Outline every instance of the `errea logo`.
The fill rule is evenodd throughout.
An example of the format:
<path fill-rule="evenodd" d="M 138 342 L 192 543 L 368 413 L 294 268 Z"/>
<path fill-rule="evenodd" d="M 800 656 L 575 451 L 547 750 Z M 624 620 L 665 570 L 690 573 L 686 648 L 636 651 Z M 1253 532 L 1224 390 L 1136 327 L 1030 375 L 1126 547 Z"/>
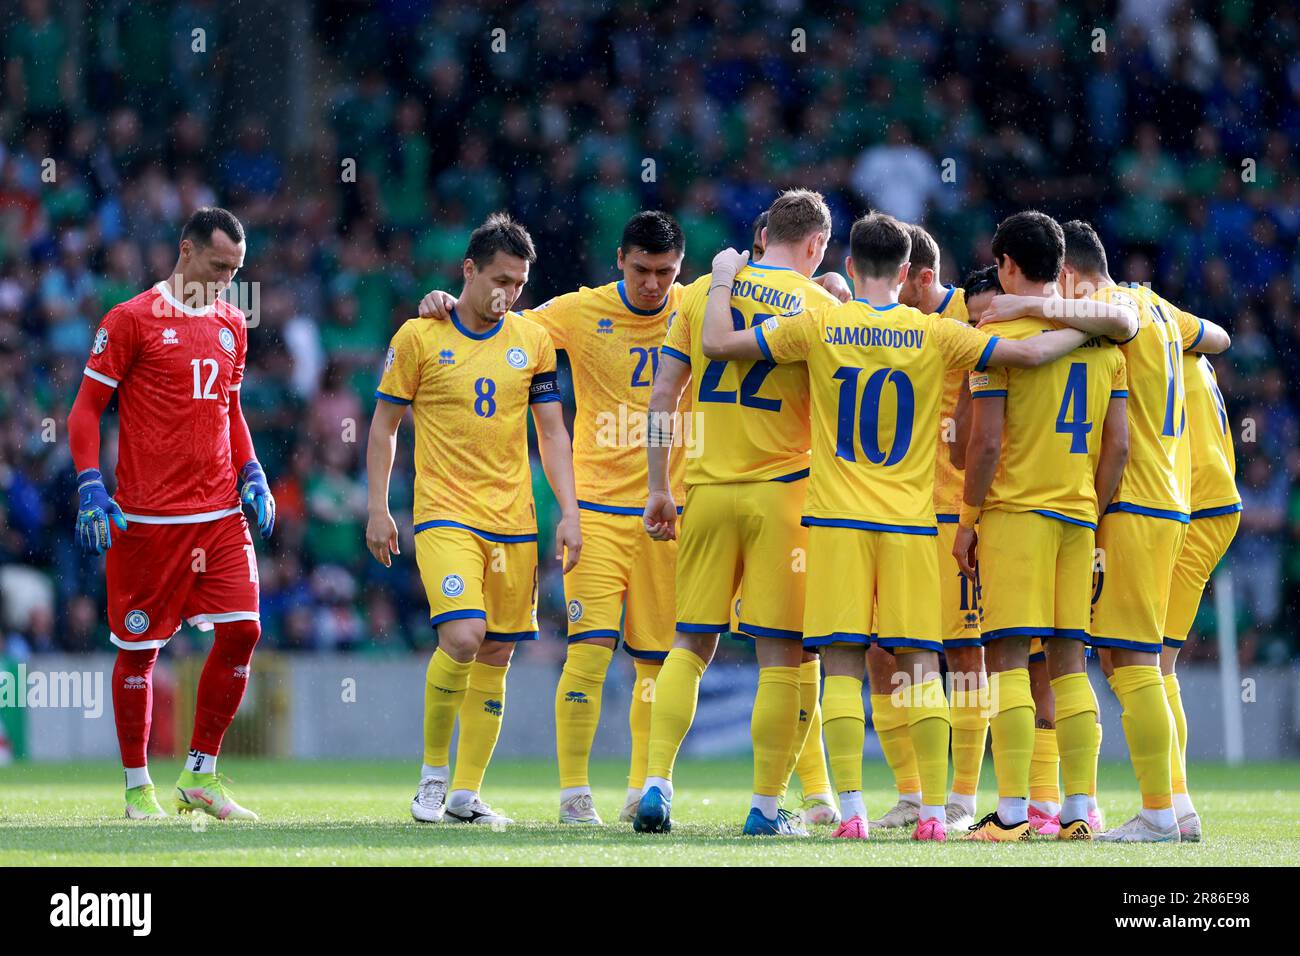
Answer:
<path fill-rule="evenodd" d="M 608 318 L 600 318 L 597 323 L 597 332 L 604 334 L 612 334 L 614 331 L 614 323 L 612 319 Z"/>
<path fill-rule="evenodd" d="M 163 345 L 171 345 L 180 344 L 176 330 L 173 328 L 166 328 L 161 332 Z"/>
<path fill-rule="evenodd" d="M 152 893 L 82 893 L 75 884 L 68 893 L 56 893 L 51 898 L 50 925 L 54 927 L 74 928 L 85 927 L 130 927 L 136 937 L 148 936 L 151 932 Z"/>

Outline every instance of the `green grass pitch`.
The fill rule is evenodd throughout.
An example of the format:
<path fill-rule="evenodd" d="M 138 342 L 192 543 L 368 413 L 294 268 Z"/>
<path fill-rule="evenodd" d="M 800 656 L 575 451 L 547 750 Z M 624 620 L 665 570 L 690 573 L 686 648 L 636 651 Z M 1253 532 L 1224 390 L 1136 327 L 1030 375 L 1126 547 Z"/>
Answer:
<path fill-rule="evenodd" d="M 1029 844 L 915 844 L 899 831 L 874 831 L 868 842 L 833 841 L 822 827 L 809 839 L 740 837 L 739 828 L 748 807 L 750 766 L 747 760 L 687 761 L 678 766 L 673 833 L 641 836 L 615 820 L 624 794 L 625 763 L 605 760 L 592 767 L 597 805 L 608 825 L 598 828 L 561 827 L 555 820 L 558 798 L 554 764 L 547 761 L 499 761 L 490 768 L 483 796 L 518 822 L 503 832 L 461 825 L 420 825 L 407 812 L 419 767 L 409 762 L 310 762 L 221 760 L 238 800 L 263 816 L 259 824 L 209 822 L 196 829 L 185 816 L 143 825 L 122 820 L 121 770 L 108 762 L 18 766 L 0 769 L 0 866 L 418 865 L 1044 865 L 1277 865 L 1294 863 L 1293 848 L 1300 840 L 1300 763 L 1270 763 L 1231 768 L 1213 764 L 1192 765 L 1190 777 L 1207 836 L 1201 845 L 1113 846 L 1042 841 Z M 1109 822 L 1120 823 L 1138 806 L 1136 787 L 1127 764 L 1102 764 L 1100 795 Z M 869 764 L 866 779 L 868 812 L 879 813 L 893 802 L 886 768 Z M 164 796 L 180 766 L 177 761 L 154 760 L 153 773 Z M 992 767 L 985 764 L 980 810 L 993 806 Z"/>

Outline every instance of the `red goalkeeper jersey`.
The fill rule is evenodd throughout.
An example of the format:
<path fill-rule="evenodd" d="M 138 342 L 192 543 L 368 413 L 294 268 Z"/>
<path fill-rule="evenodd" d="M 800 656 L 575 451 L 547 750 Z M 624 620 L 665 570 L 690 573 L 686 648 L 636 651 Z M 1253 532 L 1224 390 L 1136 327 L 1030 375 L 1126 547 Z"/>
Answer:
<path fill-rule="evenodd" d="M 109 311 L 97 330 L 84 375 L 118 390 L 120 432 L 115 499 L 130 522 L 179 523 L 213 520 L 238 511 L 237 477 L 232 461 L 230 437 L 230 396 L 242 384 L 248 338 L 242 312 L 222 299 L 203 309 L 190 308 L 177 300 L 168 284 L 161 282 Z"/>

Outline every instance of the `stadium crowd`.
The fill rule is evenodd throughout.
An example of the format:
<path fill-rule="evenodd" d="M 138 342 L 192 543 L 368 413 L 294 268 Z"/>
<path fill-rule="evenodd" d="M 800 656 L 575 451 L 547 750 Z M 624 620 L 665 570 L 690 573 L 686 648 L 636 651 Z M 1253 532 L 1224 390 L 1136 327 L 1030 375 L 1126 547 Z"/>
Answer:
<path fill-rule="evenodd" d="M 492 210 L 507 209 L 531 229 L 540 256 L 521 306 L 612 277 L 622 223 L 638 208 L 666 208 L 680 219 L 688 240 L 683 279 L 699 276 L 718 247 L 747 244 L 750 224 L 781 186 L 806 185 L 827 195 L 836 231 L 824 267 L 839 270 L 850 221 L 870 206 L 926 225 L 941 243 L 946 282 L 992 260 L 987 243 L 999 218 L 1025 207 L 1093 221 L 1107 243 L 1117 279 L 1150 282 L 1164 296 L 1227 327 L 1235 345 L 1216 365 L 1236 439 L 1244 518 L 1230 553 L 1245 660 L 1287 661 L 1300 653 L 1294 609 L 1300 606 L 1300 255 L 1300 21 L 1295 8 L 1248 0 L 1188 3 L 1180 0 L 941 2 L 623 4 L 608 12 L 589 0 L 541 2 L 518 14 L 508 4 L 320 3 L 295 55 L 310 58 L 321 87 L 310 147 L 290 150 L 273 108 L 226 123 L 234 61 L 195 58 L 187 39 L 202 24 L 215 50 L 234 25 L 216 2 L 107 4 L 77 31 L 45 0 L 26 0 L 5 22 L 0 155 L 0 657 L 106 648 L 102 559 L 85 558 L 74 545 L 75 479 L 63 428 L 97 324 L 106 311 L 171 272 L 181 223 L 200 204 L 230 207 L 249 230 L 246 267 L 237 280 L 258 286 L 243 406 L 280 509 L 275 538 L 259 545 L 264 643 L 282 650 L 400 654 L 433 643 L 409 530 L 411 443 L 403 441 L 393 482 L 395 516 L 408 513 L 402 557 L 384 570 L 365 551 L 364 441 L 387 339 L 430 287 L 456 291 L 468 232 Z M 562 658 L 563 584 L 546 548 L 554 506 L 539 467 L 534 470 L 543 559 L 540 652 Z M 1185 656 L 1213 655 L 1213 601 L 1204 602 L 1198 631 Z M 493 52 L 492 29 L 505 27 L 505 52 Z M 184 629 L 172 648 L 194 646 Z M 355 182 L 339 173 L 355 159 Z"/>

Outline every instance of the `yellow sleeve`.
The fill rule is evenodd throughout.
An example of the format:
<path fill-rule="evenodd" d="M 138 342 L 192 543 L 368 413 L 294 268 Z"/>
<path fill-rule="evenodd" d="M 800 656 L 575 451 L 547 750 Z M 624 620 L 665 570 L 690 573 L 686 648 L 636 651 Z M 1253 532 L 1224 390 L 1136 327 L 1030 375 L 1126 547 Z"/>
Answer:
<path fill-rule="evenodd" d="M 971 326 L 950 318 L 933 318 L 929 325 L 948 369 L 973 369 L 977 372 L 983 372 L 999 339 Z"/>
<path fill-rule="evenodd" d="M 583 289 L 551 298 L 536 308 L 525 310 L 521 314 L 539 325 L 549 334 L 554 349 L 566 349 L 566 330 L 576 319 L 580 307 Z"/>
<path fill-rule="evenodd" d="M 1127 363 L 1122 352 L 1119 352 L 1118 359 L 1112 381 L 1111 397 L 1127 397 L 1128 391 L 1128 378 Z"/>
<path fill-rule="evenodd" d="M 1174 315 L 1179 331 L 1184 351 L 1189 351 L 1194 349 L 1204 335 L 1205 325 L 1203 320 L 1174 306 L 1169 305 L 1169 309 Z"/>
<path fill-rule="evenodd" d="M 753 329 L 766 360 L 780 364 L 792 363 L 806 360 L 819 336 L 821 311 L 817 310 L 805 310 L 793 315 L 781 316 L 772 316 Z"/>
<path fill-rule="evenodd" d="M 1006 396 L 1008 387 L 1008 370 L 1003 367 L 993 367 L 983 371 L 971 372 L 969 376 L 969 385 L 972 397 L 987 397 Z"/>
<path fill-rule="evenodd" d="M 556 348 L 549 333 L 543 327 L 538 334 L 537 356 L 529 391 L 529 405 L 553 401 L 561 401 L 561 396 L 558 388 Z"/>
<path fill-rule="evenodd" d="M 412 319 L 404 323 L 393 336 L 386 354 L 383 373 L 376 394 L 376 398 L 408 406 L 416 396 L 423 363 L 423 344 L 419 333 L 424 320 Z"/>
<path fill-rule="evenodd" d="M 692 284 L 687 290 L 677 311 L 670 321 L 660 353 L 667 354 L 689 366 L 691 361 L 691 348 L 690 323 L 687 317 L 690 309 L 698 307 L 702 309 L 696 289 L 696 284 Z"/>

